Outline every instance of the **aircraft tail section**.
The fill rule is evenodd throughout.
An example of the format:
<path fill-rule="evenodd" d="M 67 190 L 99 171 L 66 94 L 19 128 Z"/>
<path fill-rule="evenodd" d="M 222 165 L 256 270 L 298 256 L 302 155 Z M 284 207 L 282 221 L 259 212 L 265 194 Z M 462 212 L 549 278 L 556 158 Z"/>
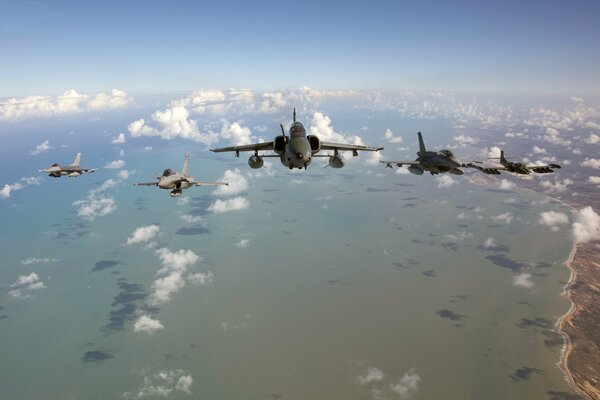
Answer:
<path fill-rule="evenodd" d="M 504 164 L 505 163 L 508 161 L 505 159 L 504 152 L 502 149 L 500 152 L 500 162 Z"/>
<path fill-rule="evenodd" d="M 296 110 L 294 107 L 293 112 L 293 122 L 296 122 Z"/>
<path fill-rule="evenodd" d="M 70 166 L 80 167 L 78 166 L 80 166 L 81 154 L 82 153 L 77 153 L 77 154 L 73 162 Z"/>
<path fill-rule="evenodd" d="M 182 173 L 184 176 L 188 176 L 189 174 L 189 153 L 185 153 L 183 166 L 182 169 Z"/>
<path fill-rule="evenodd" d="M 419 153 L 423 153 L 423 155 L 426 151 L 426 150 L 422 136 L 421 132 L 418 132 L 417 135 L 418 135 L 419 147 Z"/>

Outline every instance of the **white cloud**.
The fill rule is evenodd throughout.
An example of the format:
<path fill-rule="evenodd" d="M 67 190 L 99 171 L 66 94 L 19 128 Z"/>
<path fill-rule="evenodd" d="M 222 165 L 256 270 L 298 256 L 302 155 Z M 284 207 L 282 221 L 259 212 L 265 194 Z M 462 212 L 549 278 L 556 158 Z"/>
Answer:
<path fill-rule="evenodd" d="M 247 209 L 249 206 L 249 201 L 242 197 L 235 197 L 237 198 L 222 200 L 218 199 L 209 206 L 207 210 L 216 213 L 222 213 L 232 211 L 239 211 Z"/>
<path fill-rule="evenodd" d="M 173 293 L 175 293 L 185 286 L 185 280 L 183 276 L 186 272 L 188 268 L 192 266 L 201 258 L 191 250 L 181 250 L 173 252 L 166 248 L 162 248 L 155 251 L 162 263 L 162 268 L 155 274 L 159 277 L 153 282 L 152 287 L 153 291 L 150 296 L 149 300 L 150 304 L 155 306 L 169 302 Z"/>
<path fill-rule="evenodd" d="M 532 276 L 531 274 L 527 273 L 523 273 L 513 277 L 512 284 L 515 286 L 523 287 L 528 289 L 532 289 L 534 285 L 533 281 L 531 280 Z"/>
<path fill-rule="evenodd" d="M 29 257 L 19 262 L 23 265 L 26 265 L 42 263 L 55 263 L 60 261 L 58 259 L 48 258 L 43 258 Z"/>
<path fill-rule="evenodd" d="M 240 248 L 245 248 L 249 247 L 250 241 L 250 239 L 245 238 L 243 239 L 242 239 L 238 242 L 235 245 Z"/>
<path fill-rule="evenodd" d="M 121 169 L 125 167 L 126 163 L 124 160 L 117 160 L 107 163 L 104 167 L 104 168 L 109 169 Z"/>
<path fill-rule="evenodd" d="M 206 271 L 208 272 L 201 272 L 195 273 L 188 275 L 188 279 L 192 284 L 196 286 L 200 286 L 212 283 L 212 282 L 214 278 L 214 274 L 210 271 Z"/>
<path fill-rule="evenodd" d="M 547 181 L 545 180 L 541 182 L 541 186 L 545 188 L 547 193 L 548 192 L 552 192 L 561 193 L 565 191 L 569 185 L 573 184 L 572 180 L 568 178 L 566 178 L 561 181 L 560 179 L 557 179 L 553 182 Z"/>
<path fill-rule="evenodd" d="M 0 198 L 8 198 L 11 196 L 12 192 L 23 189 L 27 185 L 38 185 L 42 183 L 42 179 L 38 177 L 23 177 L 18 181 L 12 184 L 5 184 L 0 191 Z"/>
<path fill-rule="evenodd" d="M 280 92 L 274 92 L 272 93 L 265 93 L 262 95 L 262 99 L 260 103 L 259 112 L 275 112 L 287 106 L 287 101 L 283 98 L 284 94 Z"/>
<path fill-rule="evenodd" d="M 117 175 L 121 180 L 127 180 L 129 177 L 130 176 L 130 172 L 127 170 L 122 170 L 118 172 Z"/>
<path fill-rule="evenodd" d="M 111 213 L 117 209 L 117 207 L 113 198 L 105 196 L 98 196 L 100 197 L 93 196 L 83 200 L 74 201 L 73 205 L 78 206 L 77 216 L 87 220 L 92 221 L 97 217 L 105 216 Z"/>
<path fill-rule="evenodd" d="M 469 145 L 473 144 L 478 143 L 479 140 L 475 138 L 462 134 L 458 134 L 460 135 L 454 137 L 454 140 L 458 142 L 459 144 L 464 145 Z"/>
<path fill-rule="evenodd" d="M 493 216 L 490 218 L 496 222 L 503 222 L 507 224 L 510 224 L 514 218 L 513 214 L 510 212 L 506 212 L 495 216 Z"/>
<path fill-rule="evenodd" d="M 500 182 L 499 189 L 502 190 L 511 190 L 515 188 L 516 186 L 516 184 L 508 180 L 503 178 Z"/>
<path fill-rule="evenodd" d="M 129 104 L 133 99 L 122 91 L 115 89 L 110 94 L 102 93 L 91 95 L 81 94 L 73 90 L 66 91 L 63 95 L 57 96 L 28 96 L 20 99 L 12 98 L 0 105 L 0 120 L 4 120 L 12 122 L 31 118 L 50 117 L 63 114 L 84 112 L 88 111 L 121 108 Z"/>
<path fill-rule="evenodd" d="M 591 144 L 596 144 L 600 143 L 600 136 L 592 133 L 585 141 L 586 143 Z"/>
<path fill-rule="evenodd" d="M 226 170 L 223 176 L 218 180 L 222 182 L 227 182 L 230 184 L 225 186 L 220 186 L 215 190 L 213 192 L 214 195 L 220 195 L 229 196 L 233 195 L 238 194 L 248 189 L 248 183 L 246 179 L 241 173 L 237 168 L 233 170 Z"/>
<path fill-rule="evenodd" d="M 134 325 L 134 332 L 145 332 L 149 334 L 152 334 L 159 330 L 165 329 L 160 321 L 152 318 L 148 315 L 142 315 L 137 320 Z"/>
<path fill-rule="evenodd" d="M 29 154 L 32 155 L 38 155 L 42 153 L 47 151 L 52 148 L 49 144 L 49 140 L 45 140 L 45 141 L 35 147 Z"/>
<path fill-rule="evenodd" d="M 360 375 L 356 378 L 357 382 L 361 385 L 365 385 L 374 382 L 380 381 L 384 379 L 384 374 L 382 370 L 378 368 L 374 367 L 367 367 L 364 373 Z"/>
<path fill-rule="evenodd" d="M 250 128 L 243 126 L 236 122 L 230 124 L 227 120 L 223 120 L 223 126 L 219 135 L 221 139 L 226 139 L 230 140 L 232 144 L 239 145 L 245 145 L 253 143 L 253 137 Z"/>
<path fill-rule="evenodd" d="M 160 227 L 156 225 L 151 225 L 147 226 L 138 227 L 127 240 L 126 244 L 129 245 L 138 243 L 147 242 L 154 239 L 160 231 Z"/>
<path fill-rule="evenodd" d="M 408 169 L 409 166 L 407 165 L 402 165 L 402 166 L 396 169 L 395 173 L 401 175 L 406 175 L 410 174 L 410 171 Z"/>
<path fill-rule="evenodd" d="M 600 217 L 591 206 L 586 206 L 578 211 L 575 216 L 575 221 L 572 225 L 571 235 L 575 242 L 580 243 L 585 243 L 594 240 L 600 240 Z"/>
<path fill-rule="evenodd" d="M 497 247 L 495 239 L 491 237 L 488 237 L 485 241 L 483 246 L 485 249 L 489 249 Z"/>
<path fill-rule="evenodd" d="M 532 149 L 533 153 L 538 154 L 544 154 L 546 153 L 546 149 L 539 147 L 536 145 L 534 145 Z"/>
<path fill-rule="evenodd" d="M 490 158 L 499 158 L 501 153 L 501 148 L 497 146 L 492 146 L 487 153 L 487 157 Z"/>
<path fill-rule="evenodd" d="M 445 235 L 446 239 L 453 242 L 462 241 L 473 237 L 473 233 L 472 233 L 462 230 L 463 231 L 458 231 L 453 234 L 449 234 Z"/>
<path fill-rule="evenodd" d="M 8 293 L 9 296 L 13 298 L 28 298 L 32 297 L 28 292 L 45 288 L 45 285 L 34 271 L 30 275 L 20 275 L 14 283 L 10 285 L 11 290 Z"/>
<path fill-rule="evenodd" d="M 191 119 L 189 112 L 184 106 L 179 105 L 177 106 L 172 106 L 163 111 L 156 111 L 151 117 L 152 121 L 159 127 L 148 125 L 144 119 L 137 120 L 129 124 L 128 129 L 131 137 L 156 136 L 166 140 L 171 140 L 177 138 L 190 140 L 208 145 L 214 143 L 217 139 L 216 135 L 204 135 L 199 132 L 196 121 Z"/>
<path fill-rule="evenodd" d="M 600 185 L 600 176 L 589 176 L 588 179 L 589 182 L 593 184 L 597 184 Z"/>
<path fill-rule="evenodd" d="M 585 161 L 584 161 L 579 164 L 586 167 L 590 167 L 594 169 L 600 169 L 600 159 L 588 158 L 586 158 Z"/>
<path fill-rule="evenodd" d="M 438 183 L 438 188 L 448 188 L 455 184 L 457 184 L 457 181 L 448 175 L 442 175 L 438 177 L 436 177 L 436 179 Z"/>
<path fill-rule="evenodd" d="M 122 144 L 126 143 L 126 138 L 124 133 L 120 133 L 110 142 L 113 144 Z"/>
<path fill-rule="evenodd" d="M 569 224 L 569 218 L 565 213 L 553 211 L 549 211 L 545 212 L 542 212 L 540 218 L 538 222 L 543 225 L 550 227 L 555 232 L 559 230 L 558 225 L 565 224 Z"/>
<path fill-rule="evenodd" d="M 392 131 L 388 128 L 385 132 L 384 135 L 385 139 L 387 139 L 389 143 L 401 143 L 403 142 L 403 138 L 400 136 L 395 136 Z"/>
<path fill-rule="evenodd" d="M 421 379 L 417 373 L 412 368 L 404 374 L 400 381 L 395 384 L 391 384 L 390 387 L 391 391 L 398 395 L 402 400 L 408 399 L 413 394 L 418 391 L 418 386 Z"/>
<path fill-rule="evenodd" d="M 201 216 L 196 216 L 189 214 L 184 214 L 180 216 L 181 219 L 186 222 L 192 224 L 200 223 L 204 221 L 204 218 Z"/>
<path fill-rule="evenodd" d="M 149 397 L 168 397 L 172 394 L 179 391 L 188 395 L 192 395 L 191 388 L 193 383 L 193 379 L 191 375 L 180 369 L 175 370 L 162 370 L 155 374 L 144 377 L 141 387 L 137 391 L 123 393 L 122 397 L 126 399 L 141 399 Z"/>

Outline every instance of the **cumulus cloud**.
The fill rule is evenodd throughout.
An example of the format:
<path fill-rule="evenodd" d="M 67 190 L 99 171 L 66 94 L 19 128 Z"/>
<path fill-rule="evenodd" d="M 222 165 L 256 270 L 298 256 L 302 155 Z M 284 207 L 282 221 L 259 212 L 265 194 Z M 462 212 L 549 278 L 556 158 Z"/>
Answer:
<path fill-rule="evenodd" d="M 575 216 L 575 221 L 572 225 L 571 233 L 573 240 L 577 243 L 584 243 L 595 240 L 600 240 L 600 215 L 597 214 L 592 207 L 588 206 L 578 210 Z"/>
<path fill-rule="evenodd" d="M 409 166 L 407 165 L 402 165 L 402 166 L 396 169 L 395 173 L 401 175 L 406 175 L 410 174 L 410 171 L 408 169 Z"/>
<path fill-rule="evenodd" d="M 448 188 L 455 184 L 457 184 L 457 181 L 448 175 L 442 175 L 438 177 L 436 177 L 436 179 L 438 183 L 438 188 Z"/>
<path fill-rule="evenodd" d="M 114 198 L 107 196 L 105 192 L 117 186 L 119 182 L 111 178 L 105 181 L 98 187 L 91 190 L 86 198 L 81 200 L 78 200 L 72 203 L 74 206 L 78 207 L 77 216 L 92 222 L 95 218 L 105 216 L 115 211 L 117 208 Z"/>
<path fill-rule="evenodd" d="M 49 257 L 43 258 L 29 257 L 19 262 L 23 265 L 26 265 L 44 263 L 55 263 L 60 261 L 58 259 L 50 258 L 47 258 Z"/>
<path fill-rule="evenodd" d="M 501 154 L 501 148 L 497 146 L 492 146 L 487 153 L 487 157 L 490 158 L 499 158 Z"/>
<path fill-rule="evenodd" d="M 192 284 L 196 286 L 200 286 L 212 283 L 212 282 L 214 278 L 214 274 L 210 271 L 206 271 L 208 272 L 199 272 L 191 274 L 188 275 L 188 279 Z"/>
<path fill-rule="evenodd" d="M 122 170 L 118 172 L 117 175 L 121 180 L 127 180 L 129 177 L 130 176 L 130 172 L 127 170 Z"/>
<path fill-rule="evenodd" d="M 245 238 L 243 239 L 242 239 L 238 242 L 235 245 L 240 248 L 245 248 L 249 247 L 250 241 L 250 239 Z"/>
<path fill-rule="evenodd" d="M 232 211 L 239 211 L 247 209 L 249 206 L 249 202 L 246 198 L 242 197 L 234 197 L 236 198 L 228 199 L 224 200 L 218 199 L 209 206 L 207 210 L 216 213 L 222 213 Z"/>
<path fill-rule="evenodd" d="M 49 140 L 45 140 L 45 141 L 35 147 L 29 154 L 32 155 L 38 155 L 42 153 L 47 151 L 52 148 L 49 144 Z"/>
<path fill-rule="evenodd" d="M 160 321 L 152 318 L 148 315 L 141 315 L 138 319 L 134 324 L 134 332 L 144 332 L 150 335 L 156 332 L 156 331 L 164 329 L 164 327 Z"/>
<path fill-rule="evenodd" d="M 516 184 L 508 180 L 503 178 L 500 182 L 499 189 L 502 190 L 511 190 L 515 188 L 516 186 Z"/>
<path fill-rule="evenodd" d="M 126 138 L 124 133 L 120 133 L 110 142 L 113 144 L 122 144 L 126 143 Z"/>
<path fill-rule="evenodd" d="M 523 287 L 528 289 L 532 289 L 534 285 L 533 281 L 530 279 L 532 279 L 532 275 L 528 273 L 523 273 L 513 277 L 512 282 L 513 286 Z"/>
<path fill-rule="evenodd" d="M 160 231 L 160 226 L 152 224 L 154 225 L 144 226 L 137 228 L 127 240 L 126 244 L 129 245 L 139 243 L 147 242 L 154 239 L 158 235 Z"/>
<path fill-rule="evenodd" d="M 137 399 L 161 397 L 165 398 L 176 392 L 181 392 L 191 396 L 191 388 L 193 383 L 193 379 L 191 375 L 180 369 L 176 370 L 162 370 L 155 374 L 144 377 L 141 387 L 135 391 L 123 393 L 122 397 L 126 399 Z"/>
<path fill-rule="evenodd" d="M 184 214 L 179 217 L 182 219 L 182 220 L 188 223 L 193 224 L 204 222 L 204 218 L 201 216 L 196 216 L 189 214 Z"/>
<path fill-rule="evenodd" d="M 461 145 L 469 145 L 473 144 L 478 143 L 478 139 L 462 134 L 458 134 L 460 135 L 454 137 L 454 140 L 458 142 Z"/>
<path fill-rule="evenodd" d="M 216 134 L 213 138 L 211 135 L 204 135 L 200 134 L 196 121 L 191 119 L 189 112 L 184 106 L 179 105 L 177 106 L 172 106 L 163 111 L 156 111 L 151 117 L 154 125 L 148 125 L 144 118 L 137 120 L 129 124 L 128 129 L 131 137 L 155 136 L 167 140 L 171 140 L 177 138 L 190 140 L 208 145 L 214 143 L 217 139 Z"/>
<path fill-rule="evenodd" d="M 274 92 L 270 93 L 264 93 L 260 102 L 259 112 L 273 112 L 278 111 L 283 108 L 287 106 L 287 102 L 284 98 L 284 94 L 280 92 Z"/>
<path fill-rule="evenodd" d="M 553 211 L 541 212 L 540 218 L 538 222 L 541 224 L 549 227 L 555 232 L 559 230 L 559 225 L 564 224 L 569 224 L 569 218 L 565 213 Z"/>
<path fill-rule="evenodd" d="M 104 167 L 104 168 L 109 169 L 121 169 L 125 167 L 126 163 L 124 160 L 117 160 L 107 163 Z"/>
<path fill-rule="evenodd" d="M 166 248 L 162 248 L 155 251 L 163 265 L 156 274 L 158 278 L 152 283 L 152 292 L 149 299 L 150 304 L 154 306 L 169 302 L 173 293 L 175 293 L 185 286 L 186 282 L 184 276 L 188 269 L 199 261 L 200 257 L 191 250 L 181 250 L 174 252 Z"/>
<path fill-rule="evenodd" d="M 587 158 L 582 162 L 580 164 L 581 166 L 590 167 L 594 169 L 600 169 L 600 159 L 591 158 Z"/>
<path fill-rule="evenodd" d="M 507 224 L 509 224 L 513 221 L 514 217 L 512 213 L 510 212 L 506 212 L 495 216 L 492 216 L 491 219 L 496 222 L 503 222 Z"/>
<path fill-rule="evenodd" d="M 588 180 L 590 183 L 600 185 L 600 176 L 590 176 L 589 175 Z"/>
<path fill-rule="evenodd" d="M 233 195 L 238 194 L 248 189 L 248 183 L 245 177 L 242 175 L 240 170 L 236 168 L 237 169 L 231 170 L 226 170 L 223 176 L 218 180 L 222 182 L 227 182 L 230 184 L 225 186 L 220 186 L 215 190 L 213 192 L 214 195 L 223 196 L 229 196 Z"/>
<path fill-rule="evenodd" d="M 407 372 L 406 372 L 400 380 L 396 383 L 390 385 L 391 391 L 396 394 L 402 399 L 408 399 L 413 394 L 418 391 L 418 386 L 421 379 L 419 375 L 412 368 Z"/>
<path fill-rule="evenodd" d="M 132 102 L 132 98 L 124 92 L 114 88 L 110 94 L 102 93 L 88 95 L 79 93 L 74 90 L 68 90 L 63 95 L 57 96 L 28 96 L 20 99 L 14 98 L 9 99 L 0 105 L 0 120 L 3 120 L 12 122 L 31 118 L 50 117 L 64 114 L 85 112 L 87 111 L 113 109 L 125 107 Z"/>
<path fill-rule="evenodd" d="M 359 375 L 356 380 L 359 384 L 364 385 L 368 384 L 372 382 L 377 382 L 383 380 L 384 374 L 382 370 L 376 367 L 367 367 L 363 374 Z"/>
<path fill-rule="evenodd" d="M 403 142 L 403 138 L 400 136 L 395 136 L 392 131 L 388 128 L 385 132 L 384 135 L 385 139 L 388 140 L 389 143 L 401 143 Z"/>
<path fill-rule="evenodd" d="M 10 285 L 11 290 L 8 293 L 9 296 L 13 298 L 28 298 L 32 297 L 30 293 L 32 291 L 42 289 L 46 287 L 44 283 L 34 271 L 30 275 L 20 275 L 14 283 Z"/>
<path fill-rule="evenodd" d="M 485 241 L 483 247 L 486 249 L 491 249 L 497 247 L 495 239 L 491 237 L 488 237 Z"/>
<path fill-rule="evenodd" d="M 539 147 L 536 145 L 534 145 L 532 149 L 533 153 L 538 154 L 544 154 L 546 153 L 546 149 Z"/>
<path fill-rule="evenodd" d="M 591 144 L 596 144 L 600 143 L 600 136 L 592 133 L 585 141 L 586 143 Z"/>
<path fill-rule="evenodd" d="M 38 185 L 42 183 L 42 179 L 38 177 L 23 177 L 18 181 L 14 183 L 10 184 L 5 184 L 1 190 L 0 188 L 0 198 L 8 198 L 11 196 L 12 192 L 17 191 L 22 189 L 28 185 Z"/>
<path fill-rule="evenodd" d="M 553 182 L 547 181 L 545 180 L 540 183 L 541 186 L 546 189 L 546 192 L 552 192 L 561 193 L 565 191 L 569 185 L 573 184 L 572 180 L 568 178 L 566 178 L 561 181 L 560 179 L 557 179 Z"/>
<path fill-rule="evenodd" d="M 226 120 L 222 120 L 223 124 L 219 137 L 222 139 L 226 139 L 230 140 L 232 144 L 239 145 L 245 145 L 253 143 L 253 137 L 250 128 L 242 126 L 238 122 L 230 123 Z"/>

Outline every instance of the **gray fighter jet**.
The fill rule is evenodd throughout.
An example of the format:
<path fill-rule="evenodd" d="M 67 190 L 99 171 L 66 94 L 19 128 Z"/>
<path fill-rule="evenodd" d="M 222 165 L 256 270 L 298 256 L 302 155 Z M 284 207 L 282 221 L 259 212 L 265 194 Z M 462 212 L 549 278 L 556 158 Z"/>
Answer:
<path fill-rule="evenodd" d="M 433 175 L 447 172 L 456 175 L 462 175 L 463 171 L 458 168 L 464 166 L 454 155 L 450 150 L 445 149 L 438 152 L 432 151 L 427 151 L 425 147 L 421 132 L 418 132 L 419 150 L 417 153 L 418 157 L 415 161 L 381 161 L 388 168 L 393 168 L 393 165 L 400 167 L 404 165 L 409 165 L 408 170 L 412 173 L 418 175 L 422 175 L 424 171 L 428 171 Z"/>
<path fill-rule="evenodd" d="M 77 154 L 72 164 L 66 166 L 62 166 L 57 163 L 53 164 L 48 168 L 37 171 L 47 173 L 51 177 L 58 178 L 64 176 L 73 177 L 77 177 L 85 173 L 91 173 L 97 170 L 96 168 L 80 168 L 81 153 L 77 153 Z"/>
<path fill-rule="evenodd" d="M 171 169 L 165 169 L 162 175 L 155 178 L 158 180 L 155 182 L 146 182 L 136 183 L 133 185 L 142 186 L 156 186 L 161 189 L 167 189 L 171 190 L 170 195 L 172 197 L 177 197 L 182 194 L 182 190 L 195 186 L 213 186 L 230 185 L 226 182 L 210 182 L 196 181 L 193 177 L 189 176 L 189 154 L 185 152 L 184 163 L 181 173 L 178 172 Z"/>
<path fill-rule="evenodd" d="M 294 108 L 293 115 L 293 122 L 289 130 L 289 137 L 285 132 L 283 125 L 280 124 L 282 135 L 275 137 L 274 141 L 252 144 L 212 149 L 209 151 L 218 152 L 235 152 L 235 156 L 239 158 L 239 153 L 243 151 L 250 151 L 255 153 L 249 157 L 248 163 L 250 168 L 257 169 L 263 167 L 264 163 L 263 157 L 275 157 L 279 158 L 282 164 L 290 169 L 306 169 L 314 157 L 327 157 L 329 164 L 332 168 L 341 168 L 345 165 L 344 158 L 338 153 L 341 151 L 352 151 L 353 156 L 357 156 L 359 151 L 378 151 L 384 149 L 381 147 L 372 147 L 339 143 L 333 143 L 321 141 L 316 135 L 306 135 L 306 130 L 301 122 L 296 121 L 296 111 Z M 329 150 L 333 151 L 333 155 L 327 154 L 317 154 L 321 151 L 326 151 Z M 259 151 L 272 151 L 276 154 L 259 154 Z"/>
<path fill-rule="evenodd" d="M 486 174 L 499 175 L 501 170 L 517 174 L 526 175 L 530 174 L 531 172 L 538 173 L 553 173 L 555 168 L 560 170 L 561 166 L 557 164 L 539 165 L 528 165 L 524 163 L 512 162 L 507 160 L 504 155 L 504 151 L 501 150 L 499 158 L 490 158 L 493 159 L 498 159 L 503 167 L 495 166 L 481 166 L 476 164 L 484 164 L 478 160 L 464 165 L 465 167 L 477 169 Z"/>

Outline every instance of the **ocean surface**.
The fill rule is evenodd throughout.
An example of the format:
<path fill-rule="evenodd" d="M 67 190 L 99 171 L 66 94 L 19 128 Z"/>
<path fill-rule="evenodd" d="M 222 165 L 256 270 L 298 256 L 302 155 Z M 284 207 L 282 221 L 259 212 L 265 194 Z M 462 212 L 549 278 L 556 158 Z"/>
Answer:
<path fill-rule="evenodd" d="M 200 398 L 211 399 L 434 399 L 556 399 L 571 393 L 557 365 L 563 340 L 552 331 L 555 319 L 569 310 L 569 301 L 560 294 L 570 274 L 564 264 L 572 246 L 565 226 L 555 232 L 538 223 L 540 212 L 564 209 L 545 196 L 513 187 L 501 189 L 498 181 L 474 179 L 475 175 L 455 176 L 448 187 L 431 175 L 402 175 L 380 164 L 366 165 L 362 155 L 340 170 L 325 168 L 321 160 L 304 171 L 289 171 L 276 162 L 255 174 L 246 164 L 247 157 L 210 153 L 199 143 L 128 138 L 126 145 L 114 146 L 109 142 L 133 117 L 127 113 L 92 121 L 82 115 L 59 121 L 38 121 L 2 126 L 1 185 L 39 174 L 35 171 L 54 162 L 69 163 L 77 150 L 83 152 L 82 166 L 101 167 L 113 160 L 126 160 L 127 180 L 108 168 L 74 179 L 45 177 L 40 185 L 27 186 L 0 200 L 0 398 L 13 399 Z M 392 115 L 367 115 L 333 109 L 338 129 L 348 132 L 361 129 L 369 144 L 380 144 L 386 126 L 403 135 L 405 150 L 385 143 L 387 158 L 415 157 L 416 130 L 423 130 L 428 147 L 435 148 L 450 142 L 455 129 L 450 121 L 401 119 Z M 246 177 L 248 188 L 231 196 L 219 196 L 209 187 L 190 188 L 179 198 L 171 198 L 166 191 L 131 184 L 150 180 L 168 167 L 180 170 L 184 152 L 190 152 L 190 172 L 197 180 L 219 180 L 228 168 Z M 163 303 L 152 305 L 151 294 L 163 264 L 157 251 L 167 248 L 171 252 L 190 250 L 200 258 L 185 271 L 211 277 L 197 286 L 190 278 Z M 82 199 L 110 197 L 116 206 L 110 213 L 88 220 L 77 215 Z M 208 211 L 215 200 L 242 197 L 249 203 L 247 209 L 220 213 Z M 125 244 L 136 228 L 156 224 L 161 231 L 152 242 Z M 133 329 L 142 314 L 160 321 L 163 328 L 150 333 Z M 27 290 L 17 279 L 35 273 L 44 287 Z M 37 157 L 27 151 L 48 137 L 54 149 Z M 272 117 L 261 124 L 274 128 L 263 136 L 277 133 L 277 118 Z M 111 188 L 91 194 L 110 178 Z M 28 257 L 44 261 L 27 263 Z"/>

